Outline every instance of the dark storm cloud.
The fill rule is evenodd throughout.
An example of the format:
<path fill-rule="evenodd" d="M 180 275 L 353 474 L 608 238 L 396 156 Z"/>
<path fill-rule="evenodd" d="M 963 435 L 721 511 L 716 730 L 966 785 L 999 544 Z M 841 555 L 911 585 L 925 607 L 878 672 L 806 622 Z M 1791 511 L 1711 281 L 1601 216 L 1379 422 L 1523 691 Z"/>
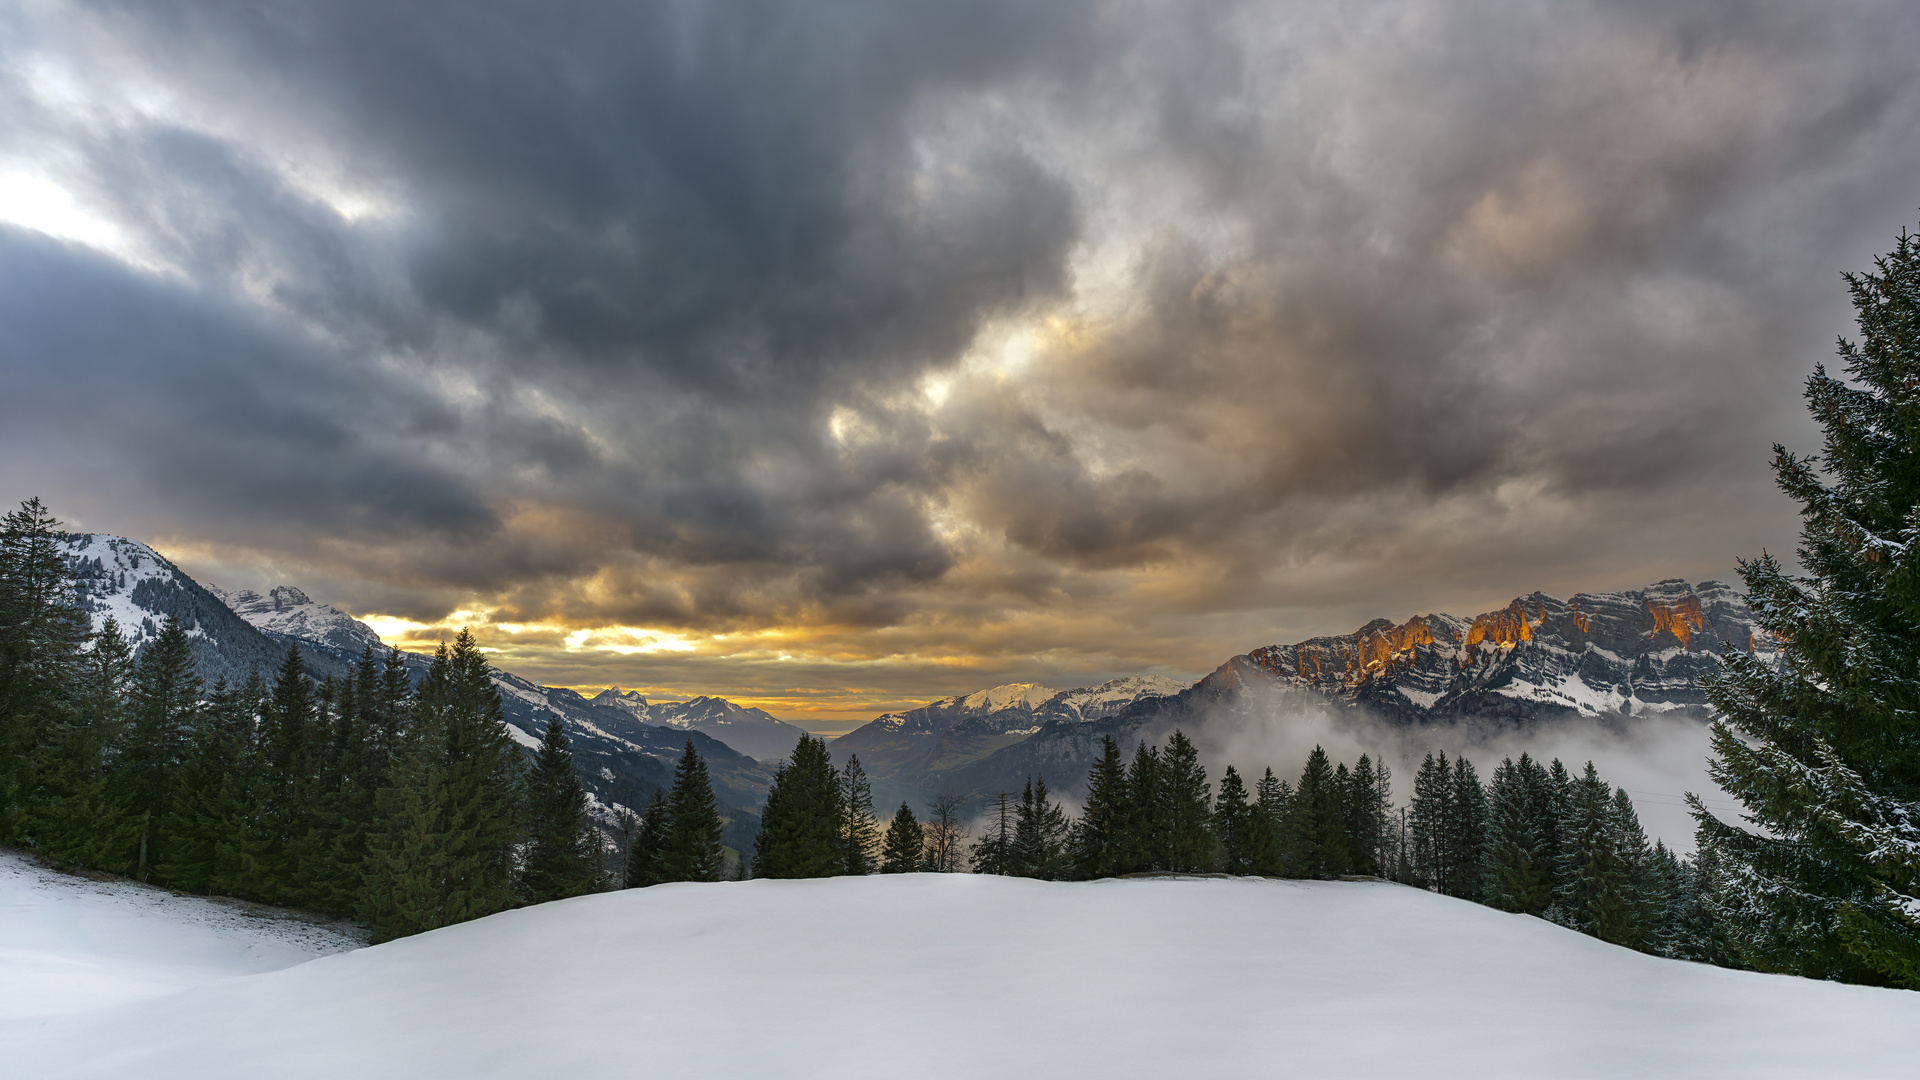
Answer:
<path fill-rule="evenodd" d="M 762 3 L 188 3 L 17 10 L 0 29 L 0 164 L 49 175 L 122 237 L 108 255 L 10 230 L 0 236 L 6 483 L 98 524 L 249 550 L 330 581 L 362 607 L 431 620 L 476 597 L 500 621 L 723 629 L 799 623 L 922 629 L 867 652 L 913 654 L 964 625 L 969 648 L 1036 649 L 1018 614 L 1061 609 L 1131 626 L 1211 611 L 1271 611 L 1275 628 L 1442 600 L 1712 571 L 1784 534 L 1785 508 L 1765 504 L 1765 444 L 1805 433 L 1793 392 L 1846 315 L 1835 271 L 1858 267 L 1917 206 L 1916 16 L 1902 4 L 1549 3 L 1543 4 Z M 1103 630 L 1102 657 L 1135 656 Z"/>

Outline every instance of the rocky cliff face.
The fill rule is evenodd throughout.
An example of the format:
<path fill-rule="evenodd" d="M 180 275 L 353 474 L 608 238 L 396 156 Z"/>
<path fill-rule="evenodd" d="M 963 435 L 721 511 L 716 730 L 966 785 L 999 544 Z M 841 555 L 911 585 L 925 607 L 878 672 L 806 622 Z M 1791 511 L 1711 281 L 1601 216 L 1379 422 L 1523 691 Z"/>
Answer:
<path fill-rule="evenodd" d="M 1565 601 L 1537 592 L 1479 616 L 1421 615 L 1398 624 L 1380 618 L 1348 634 L 1260 648 L 1232 659 L 1178 695 L 1143 698 L 1108 716 L 1084 723 L 1052 717 L 1030 736 L 963 764 L 945 778 L 956 790 L 978 792 L 1017 789 L 1027 776 L 1043 777 L 1056 791 L 1084 794 L 1085 776 L 1104 735 L 1113 735 L 1128 752 L 1141 737 L 1157 741 L 1178 727 L 1203 742 L 1224 743 L 1237 731 L 1284 722 L 1286 703 L 1330 704 L 1409 725 L 1478 718 L 1522 725 L 1560 720 L 1624 723 L 1648 714 L 1708 715 L 1698 678 L 1717 667 L 1722 644 L 1770 656 L 1776 646 L 1757 631 L 1743 602 L 1726 584 L 1710 580 L 1696 586 L 1675 578 L 1628 592 L 1579 594 Z"/>
<path fill-rule="evenodd" d="M 1767 652 L 1773 647 L 1757 634 L 1748 611 L 1730 587 L 1712 580 L 1695 586 L 1674 578 L 1631 592 L 1583 593 L 1564 601 L 1539 592 L 1517 599 L 1504 608 L 1468 619 L 1446 614 L 1417 616 L 1400 625 L 1379 619 L 1350 634 L 1257 649 L 1208 677 L 1226 684 L 1260 677 L 1395 718 L 1414 721 L 1471 716 L 1521 720 L 1560 716 L 1632 715 L 1704 708 L 1698 677 L 1717 667 L 1722 645 Z"/>
<path fill-rule="evenodd" d="M 276 586 L 263 595 L 252 590 L 226 591 L 214 584 L 207 588 L 238 615 L 260 629 L 300 640 L 320 643 L 357 653 L 369 647 L 378 652 L 385 650 L 380 637 L 371 627 L 336 608 L 315 602 L 299 589 L 289 585 Z"/>

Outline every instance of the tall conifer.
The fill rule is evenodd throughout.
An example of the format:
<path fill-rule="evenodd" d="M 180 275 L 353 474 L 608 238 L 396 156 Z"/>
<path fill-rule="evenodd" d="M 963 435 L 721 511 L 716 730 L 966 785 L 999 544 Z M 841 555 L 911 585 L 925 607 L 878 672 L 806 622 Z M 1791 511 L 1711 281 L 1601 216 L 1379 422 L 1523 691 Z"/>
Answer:
<path fill-rule="evenodd" d="M 705 764 L 689 738 L 677 765 L 674 783 L 666 798 L 668 823 L 659 854 L 659 872 L 662 879 L 668 881 L 719 881 L 724 867 L 722 836 L 724 826 Z"/>

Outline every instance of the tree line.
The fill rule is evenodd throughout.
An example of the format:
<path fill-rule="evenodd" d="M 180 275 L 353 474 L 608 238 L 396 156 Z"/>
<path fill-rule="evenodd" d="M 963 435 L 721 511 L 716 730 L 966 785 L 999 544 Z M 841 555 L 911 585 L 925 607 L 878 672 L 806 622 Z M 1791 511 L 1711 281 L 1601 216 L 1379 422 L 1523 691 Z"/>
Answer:
<path fill-rule="evenodd" d="M 0 842 L 27 847 L 54 863 L 111 871 L 188 892 L 232 896 L 364 920 L 384 939 L 602 887 L 607 851 L 593 822 L 556 718 L 530 768 L 509 732 L 488 663 L 467 630 L 440 648 L 415 686 L 398 653 L 365 650 L 348 676 L 316 682 L 306 675 L 298 647 L 290 648 L 270 681 L 255 670 L 239 685 L 205 685 L 195 672 L 187 629 L 168 619 L 136 658 L 111 617 L 96 632 L 73 599 L 53 517 L 36 498 L 0 520 Z"/>

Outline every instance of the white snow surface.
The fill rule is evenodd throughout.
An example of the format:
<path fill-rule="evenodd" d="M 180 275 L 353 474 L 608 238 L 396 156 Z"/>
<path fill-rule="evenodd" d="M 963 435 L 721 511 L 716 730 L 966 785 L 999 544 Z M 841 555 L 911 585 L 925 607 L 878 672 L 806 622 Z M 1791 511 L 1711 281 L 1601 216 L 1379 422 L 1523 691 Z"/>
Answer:
<path fill-rule="evenodd" d="M 152 614 L 134 603 L 131 595 L 140 582 L 150 579 L 171 580 L 180 573 L 174 565 L 145 544 L 109 534 L 72 534 L 61 541 L 62 555 L 75 562 L 99 561 L 103 570 L 113 576 L 109 582 L 98 582 L 81 597 L 81 605 L 90 613 L 91 629 L 98 631 L 109 616 L 114 619 L 123 637 L 136 649 L 147 637 L 142 628 L 143 621 L 151 618 Z M 188 632 L 190 637 L 200 636 L 203 632 L 197 628 Z"/>
<path fill-rule="evenodd" d="M 122 880 L 97 880 L 53 872 L 19 853 L 0 851 L 0 1030 L 7 1033 L 0 1045 L 10 1045 L 15 1031 L 30 1031 L 50 1016 L 86 1014 L 289 967 L 322 956 L 364 946 L 364 935 L 346 924 L 315 922 L 265 906 L 174 895 L 166 890 Z M 54 1065 L 16 1069 L 10 1052 L 0 1052 L 0 1072 L 17 1077 L 57 1075 Z"/>
<path fill-rule="evenodd" d="M 1001 685 L 966 696 L 961 702 L 962 707 L 971 712 L 986 713 L 997 712 L 1014 706 L 1037 707 L 1061 691 L 1030 683 L 1016 683 Z"/>
<path fill-rule="evenodd" d="M 300 589 L 290 585 L 276 586 L 263 595 L 252 590 L 229 591 L 208 583 L 207 588 L 240 617 L 257 628 L 304 640 L 319 642 L 350 650 L 372 647 L 378 652 L 384 645 L 378 634 L 369 626 L 337 608 L 314 601 Z"/>
<path fill-rule="evenodd" d="M 1126 705 L 1146 696 L 1172 696 L 1185 689 L 1187 685 L 1162 675 L 1118 677 L 1094 687 L 1063 691 L 1052 700 L 1067 708 L 1078 718 L 1097 718 L 1110 715 Z"/>
<path fill-rule="evenodd" d="M 1055 883 L 963 875 L 666 885 L 552 903 L 266 973 L 214 980 L 166 996 L 56 1015 L 0 1018 L 7 1074 L 25 1077 L 821 1077 L 1179 1076 L 1784 1078 L 1909 1076 L 1920 1044 L 1920 994 L 1715 969 L 1636 954 L 1539 921 L 1391 884 L 1196 878 Z M 9 967 L 2 973 L 14 998 L 32 996 L 37 973 Z"/>

